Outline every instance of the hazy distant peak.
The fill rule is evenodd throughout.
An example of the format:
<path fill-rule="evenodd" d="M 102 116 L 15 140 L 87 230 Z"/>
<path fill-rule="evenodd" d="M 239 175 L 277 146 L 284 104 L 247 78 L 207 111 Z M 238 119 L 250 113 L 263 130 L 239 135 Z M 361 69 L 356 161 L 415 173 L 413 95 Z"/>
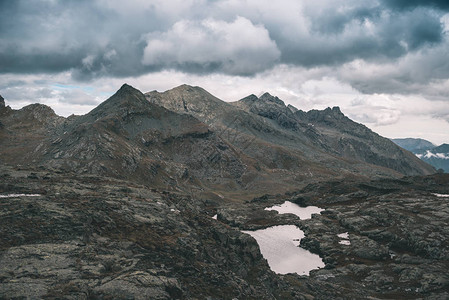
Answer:
<path fill-rule="evenodd" d="M 396 139 L 392 139 L 392 141 L 401 147 L 414 153 L 415 153 L 431 149 L 435 147 L 435 145 L 429 141 L 419 138 L 398 138 Z"/>
<path fill-rule="evenodd" d="M 439 152 L 445 153 L 449 153 L 449 144 L 443 143 L 445 144 L 442 144 L 434 148 L 433 151 L 434 152 L 438 153 Z"/>

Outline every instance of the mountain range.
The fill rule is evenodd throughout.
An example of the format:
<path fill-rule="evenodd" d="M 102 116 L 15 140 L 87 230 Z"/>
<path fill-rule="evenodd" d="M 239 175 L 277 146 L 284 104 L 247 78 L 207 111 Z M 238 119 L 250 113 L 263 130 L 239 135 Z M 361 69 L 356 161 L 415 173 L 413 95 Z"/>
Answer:
<path fill-rule="evenodd" d="M 43 166 L 63 171 L 71 171 L 81 174 L 95 174 L 130 180 L 156 187 L 166 187 L 183 190 L 194 188 L 201 193 L 214 194 L 233 198 L 235 194 L 252 196 L 256 194 L 284 192 L 313 181 L 331 178 L 356 177 L 374 178 L 432 174 L 435 170 L 412 154 L 345 116 L 338 107 L 305 112 L 284 104 L 282 100 L 267 93 L 258 98 L 252 95 L 233 103 L 222 101 L 201 88 L 183 85 L 162 93 L 154 91 L 144 94 L 125 83 L 113 96 L 85 115 L 65 118 L 56 115 L 51 108 L 40 104 L 34 104 L 18 110 L 3 107 L 0 113 L 1 119 L 0 140 L 2 144 L 1 161 L 6 164 Z"/>
<path fill-rule="evenodd" d="M 16 110 L 10 108 L 0 96 L 0 271 L 0 299 L 371 299 L 447 299 L 449 295 L 449 232 L 448 221 L 449 175 L 441 173 L 414 154 L 346 117 L 338 107 L 321 110 L 302 111 L 267 93 L 260 96 L 250 95 L 236 102 L 225 102 L 199 87 L 183 85 L 164 92 L 153 91 L 145 93 L 125 84 L 112 96 L 85 115 L 60 117 L 49 106 L 34 104 Z M 317 255 L 325 267 L 310 271 L 308 276 L 296 273 L 278 274 L 273 271 L 255 239 L 245 232 L 287 224 L 302 230 L 305 237 L 295 236 L 294 244 Z M 324 211 L 308 219 L 267 209 L 287 202 L 301 206 L 317 206 Z"/>
<path fill-rule="evenodd" d="M 449 144 L 442 144 L 437 146 L 430 142 L 426 140 L 422 139 L 408 138 L 402 139 L 392 139 L 392 141 L 401 147 L 415 154 L 419 158 L 424 161 L 436 168 L 437 170 L 449 173 Z"/>

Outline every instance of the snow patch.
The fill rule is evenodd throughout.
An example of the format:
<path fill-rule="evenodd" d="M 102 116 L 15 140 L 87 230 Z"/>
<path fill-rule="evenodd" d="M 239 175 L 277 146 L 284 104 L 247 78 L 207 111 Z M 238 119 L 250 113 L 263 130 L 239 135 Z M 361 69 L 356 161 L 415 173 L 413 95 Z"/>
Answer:
<path fill-rule="evenodd" d="M 436 155 L 435 155 L 431 152 L 429 151 L 431 150 L 427 150 L 426 154 L 423 156 L 426 158 L 436 157 Z"/>
<path fill-rule="evenodd" d="M 279 225 L 260 230 L 252 231 L 242 231 L 256 239 L 263 257 L 267 260 L 270 267 L 273 271 L 279 274 L 296 273 L 300 275 L 308 275 L 311 270 L 324 267 L 325 265 L 319 256 L 299 247 L 300 241 L 304 236 L 304 232 L 294 225 Z"/>
<path fill-rule="evenodd" d="M 320 213 L 325 210 L 315 206 L 312 206 L 302 207 L 296 204 L 289 201 L 285 201 L 282 205 L 277 205 L 270 207 L 265 208 L 265 210 L 274 210 L 278 211 L 279 214 L 284 214 L 289 213 L 297 215 L 301 220 L 309 219 L 311 218 L 313 214 L 320 214 Z"/>
<path fill-rule="evenodd" d="M 434 196 L 444 198 L 448 198 L 449 196 L 449 194 L 443 194 L 433 193 Z"/>
<path fill-rule="evenodd" d="M 351 245 L 351 243 L 349 239 L 349 235 L 348 232 L 344 232 L 346 233 L 342 233 L 337 235 L 341 240 L 340 239 L 339 244 L 346 245 Z"/>
<path fill-rule="evenodd" d="M 433 153 L 429 150 L 427 150 L 426 154 L 423 156 L 426 158 L 433 158 L 431 157 L 435 158 L 444 159 L 449 159 L 449 154 L 447 153 Z M 419 158 L 421 158 L 420 156 Z"/>
<path fill-rule="evenodd" d="M 216 219 L 218 219 L 218 215 L 216 213 L 213 217 L 212 215 L 212 219 L 218 220 Z"/>
<path fill-rule="evenodd" d="M 435 153 L 436 157 L 443 159 L 449 159 L 449 156 L 447 154 L 443 153 L 436 153 L 436 155 Z"/>
<path fill-rule="evenodd" d="M 0 195 L 0 198 L 8 198 L 25 197 L 38 197 L 42 195 L 39 194 L 9 194 L 5 195 Z"/>
<path fill-rule="evenodd" d="M 338 234 L 337 236 L 341 239 L 349 239 L 349 235 L 348 232 L 346 232 L 344 233 Z"/>

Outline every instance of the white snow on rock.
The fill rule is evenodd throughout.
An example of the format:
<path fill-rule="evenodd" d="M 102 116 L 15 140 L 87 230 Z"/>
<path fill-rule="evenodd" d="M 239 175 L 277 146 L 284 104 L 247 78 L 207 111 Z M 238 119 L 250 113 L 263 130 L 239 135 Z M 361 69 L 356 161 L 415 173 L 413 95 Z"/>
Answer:
<path fill-rule="evenodd" d="M 348 232 L 344 232 L 346 233 L 342 233 L 337 235 L 341 240 L 340 239 L 339 244 L 346 245 L 351 245 L 351 243 L 349 239 L 349 235 Z"/>
<path fill-rule="evenodd" d="M 38 197 L 42 195 L 39 194 L 8 194 L 4 195 L 0 195 L 0 198 L 8 198 L 25 197 Z"/>
<path fill-rule="evenodd" d="M 431 158 L 433 157 L 443 159 L 449 159 L 449 155 L 445 153 L 433 153 L 429 150 L 427 150 L 426 154 L 423 156 L 426 158 Z M 420 156 L 419 158 L 421 158 Z"/>
<path fill-rule="evenodd" d="M 349 239 L 349 235 L 348 232 L 346 232 L 344 233 L 338 234 L 337 236 L 342 239 Z"/>
<path fill-rule="evenodd" d="M 449 194 L 443 194 L 433 193 L 434 196 L 438 197 L 445 198 L 449 197 Z"/>

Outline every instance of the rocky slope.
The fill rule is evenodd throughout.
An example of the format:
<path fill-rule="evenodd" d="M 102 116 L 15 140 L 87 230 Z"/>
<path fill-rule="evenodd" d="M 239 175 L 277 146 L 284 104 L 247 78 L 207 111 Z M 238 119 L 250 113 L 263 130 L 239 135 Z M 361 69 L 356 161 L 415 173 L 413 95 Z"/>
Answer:
<path fill-rule="evenodd" d="M 261 256 L 256 243 L 252 238 L 211 218 L 207 209 L 207 203 L 195 201 L 189 197 L 150 189 L 144 186 L 101 176 L 86 176 L 69 173 L 60 174 L 45 170 L 17 170 L 1 167 L 0 197 L 1 202 L 0 219 L 1 236 L 0 251 L 0 298 L 107 299 L 185 299 L 213 297 L 222 299 L 230 297 L 267 299 L 274 298 L 279 291 L 278 281 Z"/>
<path fill-rule="evenodd" d="M 394 176 L 394 172 L 388 171 L 384 168 L 408 175 L 431 174 L 435 172 L 433 168 L 402 149 L 387 139 L 381 137 L 362 125 L 354 122 L 344 116 L 338 108 L 328 109 L 321 111 L 304 112 L 290 106 L 286 106 L 282 100 L 267 93 L 258 98 L 254 94 L 234 103 L 227 103 L 218 99 L 200 88 L 184 85 L 162 93 L 154 92 L 146 93 L 147 100 L 178 112 L 192 115 L 213 128 L 220 130 L 231 127 L 234 135 L 224 137 L 237 148 L 241 149 L 247 155 L 255 158 L 265 166 L 273 169 L 273 165 L 280 161 L 278 156 L 282 156 L 287 161 L 315 161 L 315 166 L 320 166 L 338 174 L 343 169 L 352 174 L 387 175 Z M 282 168 L 300 174 L 306 168 L 287 162 Z M 366 163 L 371 164 L 371 170 L 365 169 Z M 244 136 L 246 138 L 242 141 L 234 137 Z M 249 147 L 243 142 L 251 140 Z M 323 170 L 317 170 L 314 174 L 319 173 L 323 174 Z M 270 161 L 271 157 L 276 157 L 276 162 Z M 260 151 L 262 146 L 265 152 Z"/>

